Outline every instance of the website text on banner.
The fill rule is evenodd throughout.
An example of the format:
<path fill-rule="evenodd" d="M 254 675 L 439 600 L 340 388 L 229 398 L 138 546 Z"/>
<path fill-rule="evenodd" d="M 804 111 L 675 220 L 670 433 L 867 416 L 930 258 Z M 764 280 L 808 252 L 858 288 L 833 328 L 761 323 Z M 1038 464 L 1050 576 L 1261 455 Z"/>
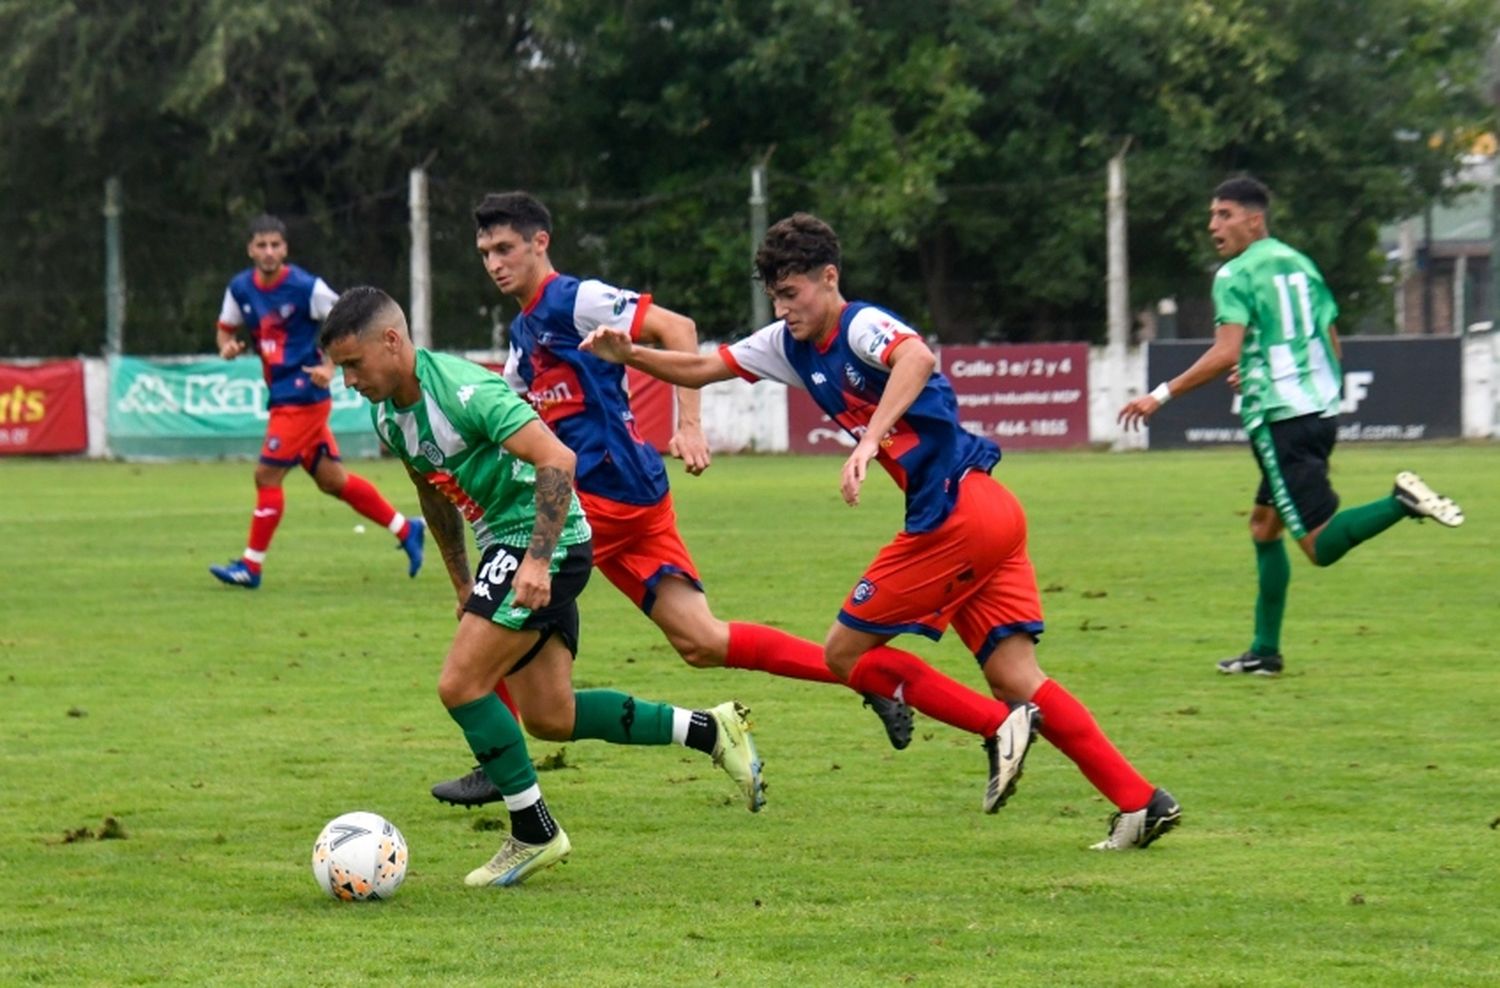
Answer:
<path fill-rule="evenodd" d="M 83 363 L 79 360 L 63 360 L 30 365 L 0 364 L 0 455 L 80 453 L 88 447 L 87 420 Z"/>
<path fill-rule="evenodd" d="M 1081 343 L 1017 344 L 935 346 L 940 368 L 954 388 L 961 425 L 970 432 L 995 439 L 1005 449 L 1067 448 L 1088 444 L 1088 345 Z M 820 411 L 802 389 L 788 389 L 789 449 L 797 453 L 839 453 L 855 444 L 840 427 Z"/>
<path fill-rule="evenodd" d="M 259 454 L 268 418 L 265 384 L 258 361 L 205 358 L 186 362 L 111 357 L 107 434 L 111 451 L 122 457 L 187 458 L 253 457 Z M 343 386 L 341 375 L 335 375 L 332 384 L 332 410 L 330 423 L 345 459 L 378 455 L 379 447 L 364 399 Z"/>
<path fill-rule="evenodd" d="M 1462 340 L 1457 337 L 1354 337 L 1342 339 L 1342 397 L 1337 441 L 1409 441 L 1459 437 L 1462 429 Z M 1239 397 L 1223 382 L 1215 382 L 1176 398 L 1150 418 L 1149 443 L 1151 449 L 1184 448 L 1248 442 L 1239 418 Z M 1206 340 L 1152 342 L 1147 349 L 1147 380 L 1151 385 L 1173 379 L 1209 348 Z"/>

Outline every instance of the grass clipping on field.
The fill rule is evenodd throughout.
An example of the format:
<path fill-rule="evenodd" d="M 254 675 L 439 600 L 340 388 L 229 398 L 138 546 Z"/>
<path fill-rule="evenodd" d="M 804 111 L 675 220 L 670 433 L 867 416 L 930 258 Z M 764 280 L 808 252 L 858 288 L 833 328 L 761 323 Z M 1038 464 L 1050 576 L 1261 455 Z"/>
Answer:
<path fill-rule="evenodd" d="M 120 821 L 112 816 L 106 816 L 97 831 L 87 826 L 65 831 L 61 842 L 67 844 L 90 840 L 120 840 L 127 839 L 128 835 Z"/>

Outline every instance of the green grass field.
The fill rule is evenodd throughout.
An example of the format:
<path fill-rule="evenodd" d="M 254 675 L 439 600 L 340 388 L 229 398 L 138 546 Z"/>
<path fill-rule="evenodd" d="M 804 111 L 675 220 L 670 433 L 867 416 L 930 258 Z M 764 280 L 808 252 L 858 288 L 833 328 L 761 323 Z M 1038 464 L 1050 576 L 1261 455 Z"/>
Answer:
<path fill-rule="evenodd" d="M 1410 466 L 1466 505 L 1464 529 L 1406 523 L 1322 572 L 1296 554 L 1284 643 L 1289 673 L 1277 681 L 1220 678 L 1211 664 L 1248 644 L 1255 567 L 1244 524 L 1256 471 L 1246 449 L 1180 454 L 1011 454 L 998 473 L 1026 502 L 1049 626 L 1042 665 L 1089 705 L 1123 751 L 1183 803 L 1184 826 L 1143 854 L 1092 854 L 1111 810 L 1059 753 L 1039 743 L 1017 796 L 997 817 L 979 813 L 984 758 L 974 739 L 921 717 L 912 748 L 897 754 L 851 692 L 746 673 L 691 670 L 602 578 L 586 592 L 576 681 L 697 707 L 736 697 L 754 707 L 771 800 L 761 815 L 746 814 L 724 776 L 684 749 L 533 744 L 533 757 L 562 756 L 541 784 L 576 845 L 571 860 L 515 890 L 467 890 L 461 877 L 497 847 L 503 811 L 462 811 L 433 802 L 427 787 L 472 764 L 462 738 L 435 698 L 435 677 L 453 625 L 451 593 L 437 558 L 412 582 L 385 532 L 353 533 L 356 515 L 295 476 L 261 590 L 221 588 L 205 570 L 241 549 L 252 501 L 249 464 L 146 465 L 0 461 L 0 984 L 1035 985 L 1475 985 L 1500 983 L 1500 682 L 1494 660 L 1500 586 L 1500 458 L 1495 446 L 1342 447 L 1334 479 L 1349 506 L 1386 493 L 1395 470 Z M 899 492 L 876 476 L 857 510 L 839 502 L 837 459 L 722 457 L 702 479 L 673 474 L 680 519 L 720 617 L 764 621 L 819 640 L 862 566 L 900 525 Z M 407 882 L 391 902 L 349 906 L 316 889 L 307 859 L 322 823 L 349 809 L 375 809 L 400 825 L 412 849 Z M 953 639 L 901 642 L 977 687 L 972 661 Z M 356 464 L 406 511 L 416 498 L 393 462 Z M 96 839 L 107 817 L 123 828 L 123 839 Z"/>

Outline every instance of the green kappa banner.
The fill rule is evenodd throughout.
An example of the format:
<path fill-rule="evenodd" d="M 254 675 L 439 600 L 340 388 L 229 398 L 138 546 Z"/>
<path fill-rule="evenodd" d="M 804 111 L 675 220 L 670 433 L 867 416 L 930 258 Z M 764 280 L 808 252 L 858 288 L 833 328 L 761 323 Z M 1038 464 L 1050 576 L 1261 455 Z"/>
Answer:
<path fill-rule="evenodd" d="M 260 361 L 250 356 L 231 361 L 214 358 L 184 359 L 147 359 L 113 356 L 109 361 L 110 378 L 107 435 L 112 454 L 123 457 L 203 459 L 258 456 L 268 418 L 265 386 Z M 334 373 L 331 424 L 344 458 L 378 456 L 381 445 L 373 429 L 366 400 L 343 386 L 341 375 Z"/>

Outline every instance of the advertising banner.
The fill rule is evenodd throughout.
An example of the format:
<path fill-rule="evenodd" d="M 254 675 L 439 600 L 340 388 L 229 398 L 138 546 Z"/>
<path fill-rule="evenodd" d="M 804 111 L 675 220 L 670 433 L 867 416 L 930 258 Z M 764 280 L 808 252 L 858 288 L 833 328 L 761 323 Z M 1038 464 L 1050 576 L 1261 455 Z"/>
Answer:
<path fill-rule="evenodd" d="M 1462 341 L 1456 337 L 1357 337 L 1342 339 L 1343 390 L 1337 441 L 1411 441 L 1460 437 L 1462 425 Z M 1239 397 L 1218 380 L 1171 401 L 1150 419 L 1149 446 L 1153 449 L 1187 448 L 1248 442 L 1239 419 Z M 1147 352 L 1147 377 L 1150 387 L 1178 375 L 1208 349 L 1209 340 L 1151 342 Z"/>
<path fill-rule="evenodd" d="M 1081 343 L 940 346 L 937 350 L 939 366 L 954 388 L 961 425 L 968 431 L 994 439 L 1004 449 L 1064 448 L 1088 443 L 1088 345 Z M 802 388 L 788 388 L 789 450 L 800 453 L 839 453 L 852 448 L 855 441 L 821 411 Z"/>
<path fill-rule="evenodd" d="M 83 362 L 78 360 L 65 360 L 28 365 L 0 364 L 0 455 L 78 453 L 87 450 L 88 441 Z"/>
<path fill-rule="evenodd" d="M 259 360 L 241 358 L 232 362 L 211 357 L 196 361 L 152 360 L 128 357 L 111 357 L 107 430 L 109 446 L 116 455 L 127 457 L 198 458 L 257 457 L 267 424 L 266 389 Z M 333 377 L 331 425 L 345 458 L 378 455 L 380 445 L 370 420 L 368 404 L 360 395 L 343 387 L 341 374 Z"/>
<path fill-rule="evenodd" d="M 637 434 L 659 452 L 666 454 L 675 426 L 675 394 L 672 386 L 635 368 L 626 368 L 626 385 L 631 412 L 634 417 Z M 505 363 L 486 360 L 477 360 L 481 365 L 499 375 L 504 375 Z"/>

